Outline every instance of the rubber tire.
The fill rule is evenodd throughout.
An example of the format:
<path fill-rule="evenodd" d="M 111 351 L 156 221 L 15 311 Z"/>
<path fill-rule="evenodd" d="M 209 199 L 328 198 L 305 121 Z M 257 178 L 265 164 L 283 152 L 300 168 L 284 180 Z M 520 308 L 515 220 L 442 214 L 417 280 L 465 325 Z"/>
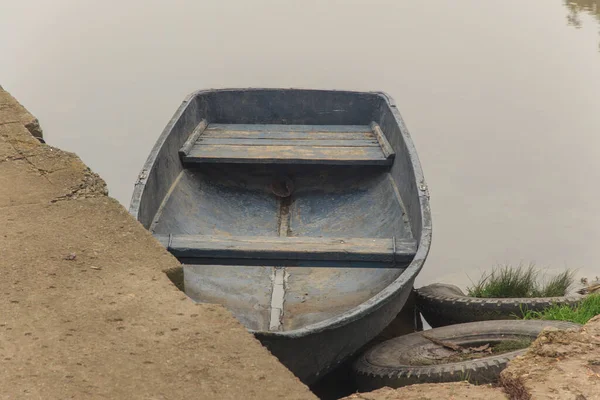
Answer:
<path fill-rule="evenodd" d="M 392 339 L 372 347 L 357 358 L 353 365 L 354 372 L 359 391 L 369 391 L 388 386 L 394 388 L 420 383 L 454 382 L 467 380 L 472 383 L 479 384 L 494 382 L 510 360 L 525 353 L 526 349 L 459 362 L 433 365 L 413 365 L 426 350 L 435 350 L 444 349 L 425 338 L 422 334 L 438 339 L 458 344 L 476 341 L 482 342 L 508 340 L 524 336 L 535 339 L 544 328 L 557 329 L 578 329 L 582 326 L 574 323 L 558 321 L 521 320 L 498 320 L 494 321 L 484 321 L 448 326 L 410 334 Z"/>
<path fill-rule="evenodd" d="M 458 287 L 453 285 L 436 283 L 416 289 L 417 299 L 417 308 L 429 325 L 433 328 L 455 324 L 479 321 L 516 319 L 522 315 L 521 308 L 533 311 L 540 311 L 554 304 L 567 305 L 573 305 L 581 301 L 586 296 L 578 295 L 559 297 L 533 298 L 476 298 L 465 295 Z"/>

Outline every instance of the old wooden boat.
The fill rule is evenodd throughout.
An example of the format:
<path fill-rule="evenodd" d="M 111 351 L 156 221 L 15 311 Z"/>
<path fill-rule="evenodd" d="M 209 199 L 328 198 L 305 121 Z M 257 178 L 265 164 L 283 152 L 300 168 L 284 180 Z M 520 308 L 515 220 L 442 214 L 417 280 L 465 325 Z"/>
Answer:
<path fill-rule="evenodd" d="M 183 264 L 185 293 L 195 301 L 224 304 L 287 367 L 309 385 L 380 333 L 403 307 L 427 255 L 432 237 L 428 193 L 413 143 L 391 98 L 384 93 L 285 89 L 228 89 L 197 91 L 185 100 L 161 134 L 135 185 L 130 211 Z"/>

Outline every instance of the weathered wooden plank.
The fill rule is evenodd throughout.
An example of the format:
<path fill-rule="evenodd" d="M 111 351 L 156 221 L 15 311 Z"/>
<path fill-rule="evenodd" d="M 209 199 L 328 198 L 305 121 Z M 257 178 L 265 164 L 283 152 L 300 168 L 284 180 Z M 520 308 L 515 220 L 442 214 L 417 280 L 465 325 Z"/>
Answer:
<path fill-rule="evenodd" d="M 368 133 L 373 131 L 369 125 L 296 125 L 274 124 L 220 124 L 212 123 L 208 126 L 207 131 L 235 131 L 258 132 L 321 132 L 330 133 L 334 132 L 347 133 Z"/>
<path fill-rule="evenodd" d="M 179 151 L 180 156 L 187 155 L 197 140 L 202 134 L 205 130 L 208 125 L 207 119 L 202 119 L 190 135 L 183 145 Z"/>
<path fill-rule="evenodd" d="M 207 137 L 201 136 L 196 143 L 199 145 L 233 145 L 254 146 L 258 145 L 263 146 L 314 146 L 337 147 L 379 147 L 380 145 L 376 139 L 364 140 L 315 140 L 293 139 L 282 138 L 280 139 L 242 139 L 220 138 Z"/>
<path fill-rule="evenodd" d="M 395 158 L 395 153 L 393 149 L 387 139 L 385 135 L 378 124 L 372 121 L 371 126 L 372 130 L 386 158 Z"/>
<path fill-rule="evenodd" d="M 200 125 L 203 129 L 196 129 L 182 148 L 180 153 L 185 163 L 217 162 L 222 163 L 281 163 L 346 165 L 350 164 L 369 165 L 389 165 L 393 160 L 393 151 L 377 124 L 373 123 L 369 126 L 357 125 L 275 125 L 211 124 L 206 126 L 204 121 Z"/>
<path fill-rule="evenodd" d="M 374 261 L 359 261 L 337 260 L 332 261 L 314 260 L 267 259 L 233 258 L 218 258 L 220 259 L 201 257 L 191 258 L 181 257 L 177 257 L 182 264 L 193 265 L 213 265 L 237 267 L 241 266 L 280 267 L 298 267 L 321 268 L 358 268 L 379 269 L 384 268 L 403 269 L 407 267 L 412 260 L 404 260 L 398 259 L 395 264 L 390 262 Z"/>
<path fill-rule="evenodd" d="M 371 140 L 376 139 L 373 132 L 300 132 L 278 131 L 263 132 L 257 131 L 236 131 L 206 130 L 202 136 L 208 138 L 251 139 L 269 139 L 273 140 L 282 139 L 319 140 Z"/>
<path fill-rule="evenodd" d="M 226 259 L 242 264 L 241 260 L 255 260 L 262 265 L 281 265 L 280 262 L 297 264 L 305 261 L 321 262 L 332 266 L 331 262 L 360 263 L 387 263 L 389 268 L 394 264 L 400 266 L 412 260 L 416 251 L 416 241 L 406 239 L 340 238 L 312 237 L 260 237 L 189 235 L 178 234 L 174 235 L 154 235 L 175 257 L 190 259 L 206 259 L 207 263 L 219 264 Z"/>
<path fill-rule="evenodd" d="M 200 145 L 196 144 L 182 161 L 189 163 L 217 162 L 224 163 L 287 163 L 310 164 L 332 164 L 345 165 L 349 164 L 368 165 L 389 165 L 392 161 L 384 157 L 380 147 L 335 147 L 313 146 L 249 146 L 217 145 Z"/>

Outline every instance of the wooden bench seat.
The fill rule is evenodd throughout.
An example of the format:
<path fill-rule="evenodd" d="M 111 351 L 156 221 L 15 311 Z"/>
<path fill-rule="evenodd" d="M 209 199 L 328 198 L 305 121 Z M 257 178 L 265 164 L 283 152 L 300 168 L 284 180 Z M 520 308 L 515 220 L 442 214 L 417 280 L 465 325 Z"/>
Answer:
<path fill-rule="evenodd" d="M 393 162 L 394 152 L 377 124 L 365 125 L 274 125 L 230 124 L 209 124 L 204 119 L 190 136 L 179 152 L 184 164 L 197 163 L 275 163 L 298 164 L 355 165 L 389 165 Z"/>
<path fill-rule="evenodd" d="M 189 235 L 185 234 L 163 235 L 155 234 L 156 238 L 177 258 L 184 259 L 189 263 L 200 264 L 267 265 L 321 266 L 326 267 L 336 266 L 349 267 L 405 267 L 414 257 L 417 246 L 414 239 L 396 239 L 305 237 L 264 237 Z"/>

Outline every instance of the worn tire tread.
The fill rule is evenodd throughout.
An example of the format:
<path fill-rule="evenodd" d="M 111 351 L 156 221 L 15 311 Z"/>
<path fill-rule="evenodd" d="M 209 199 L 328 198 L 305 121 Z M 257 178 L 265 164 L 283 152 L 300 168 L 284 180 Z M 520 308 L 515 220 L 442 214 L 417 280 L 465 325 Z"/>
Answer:
<path fill-rule="evenodd" d="M 558 297 L 534 298 L 476 298 L 465 295 L 457 286 L 445 284 L 433 284 L 416 289 L 417 308 L 429 324 L 433 327 L 438 327 L 461 323 L 490 320 L 514 319 L 521 314 L 521 307 L 531 311 L 540 311 L 554 304 L 574 305 L 581 301 L 585 296 L 577 295 Z"/>
<path fill-rule="evenodd" d="M 397 365 L 389 366 L 381 366 L 370 361 L 371 355 L 386 343 L 398 351 L 413 345 L 422 333 L 418 332 L 392 339 L 374 346 L 359 356 L 352 367 L 360 390 L 373 390 L 386 386 L 393 387 L 400 387 L 412 384 L 461 381 L 466 379 L 473 383 L 487 383 L 495 381 L 510 360 L 525 353 L 528 349 L 523 349 L 497 355 L 492 355 L 473 360 L 434 365 L 409 365 L 403 364 L 399 361 Z M 530 336 L 533 340 L 546 326 L 555 329 L 577 329 L 581 325 L 568 322 L 558 321 L 527 321 L 503 320 L 501 321 L 483 321 L 450 326 L 428 330 L 427 334 L 443 339 L 450 337 L 459 338 L 463 335 L 469 335 L 469 332 L 476 332 L 483 337 L 487 335 L 496 337 L 500 334 Z"/>

